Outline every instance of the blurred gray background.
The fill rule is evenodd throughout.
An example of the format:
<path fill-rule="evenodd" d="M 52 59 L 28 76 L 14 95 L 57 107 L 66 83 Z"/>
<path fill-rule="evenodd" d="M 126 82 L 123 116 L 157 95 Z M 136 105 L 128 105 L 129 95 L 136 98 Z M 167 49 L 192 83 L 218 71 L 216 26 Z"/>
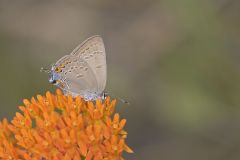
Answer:
<path fill-rule="evenodd" d="M 240 1 L 234 0 L 150 0 L 125 0 L 121 1 L 103 0 L 99 1 L 95 0 L 54 0 L 50 1 L 44 0 L 0 0 L 0 71 L 1 75 L 0 84 L 0 117 L 12 117 L 22 103 L 22 98 L 29 98 L 38 94 L 43 94 L 48 90 L 54 91 L 55 87 L 48 83 L 48 75 L 39 72 L 41 67 L 48 67 L 62 56 L 71 52 L 80 42 L 93 35 L 97 34 L 102 35 L 105 42 L 107 55 L 108 73 L 107 91 L 132 102 L 130 106 L 118 102 L 118 112 L 128 120 L 126 129 L 129 133 L 127 143 L 134 149 L 135 153 L 130 155 L 126 154 L 126 159 L 143 160 L 238 160 L 240 156 L 240 55 Z"/>

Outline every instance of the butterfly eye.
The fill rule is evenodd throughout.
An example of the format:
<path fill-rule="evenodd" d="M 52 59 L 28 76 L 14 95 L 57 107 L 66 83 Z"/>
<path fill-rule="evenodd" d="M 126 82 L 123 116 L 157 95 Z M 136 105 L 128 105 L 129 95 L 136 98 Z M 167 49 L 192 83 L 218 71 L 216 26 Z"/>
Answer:
<path fill-rule="evenodd" d="M 51 78 L 49 79 L 49 83 L 54 84 L 58 83 L 57 82 L 55 79 Z"/>
<path fill-rule="evenodd" d="M 52 84 L 56 84 L 57 82 L 58 81 L 54 80 L 53 79 Z"/>

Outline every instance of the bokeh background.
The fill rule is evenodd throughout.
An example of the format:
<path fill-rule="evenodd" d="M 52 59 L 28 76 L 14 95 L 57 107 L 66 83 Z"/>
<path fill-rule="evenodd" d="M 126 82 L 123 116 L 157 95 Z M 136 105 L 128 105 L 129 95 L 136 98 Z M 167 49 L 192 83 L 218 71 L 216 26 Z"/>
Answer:
<path fill-rule="evenodd" d="M 98 34 L 104 38 L 107 53 L 108 75 L 107 90 L 112 94 L 130 101 L 130 107 L 118 101 L 118 112 L 128 120 L 126 128 L 129 133 L 127 143 L 134 149 L 135 153 L 130 155 L 125 155 L 125 159 L 140 160 L 236 160 L 240 159 L 240 44 L 240 1 L 236 0 L 140 0 L 125 0 L 121 1 L 103 0 L 99 1 L 95 0 L 54 0 L 50 1 L 44 0 L 0 0 L 0 117 L 12 117 L 22 103 L 22 98 L 29 98 L 38 94 L 43 94 L 48 90 L 54 91 L 55 87 L 48 83 L 48 75 L 39 72 L 41 67 L 48 67 L 58 59 L 66 54 L 70 53 L 80 42 L 93 35 Z"/>

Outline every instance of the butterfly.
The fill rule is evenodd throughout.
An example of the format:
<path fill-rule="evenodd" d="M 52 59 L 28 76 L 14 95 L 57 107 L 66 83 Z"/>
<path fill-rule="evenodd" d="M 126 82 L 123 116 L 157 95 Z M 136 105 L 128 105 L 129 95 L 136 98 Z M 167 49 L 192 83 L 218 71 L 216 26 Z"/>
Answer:
<path fill-rule="evenodd" d="M 89 38 L 76 47 L 69 55 L 66 55 L 61 58 L 54 64 L 52 65 L 51 70 L 41 69 L 49 73 L 49 82 L 54 85 L 62 89 L 65 95 L 79 96 L 83 97 L 86 101 L 95 100 L 98 98 L 105 99 L 105 94 L 104 90 L 106 85 L 107 75 L 106 54 L 103 40 L 100 36 L 96 35 Z"/>

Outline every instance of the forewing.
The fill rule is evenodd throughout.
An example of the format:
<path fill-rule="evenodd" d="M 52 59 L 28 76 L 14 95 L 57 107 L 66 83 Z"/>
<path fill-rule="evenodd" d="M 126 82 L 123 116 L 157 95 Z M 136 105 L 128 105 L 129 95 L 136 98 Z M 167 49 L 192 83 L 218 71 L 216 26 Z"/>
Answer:
<path fill-rule="evenodd" d="M 102 38 L 99 36 L 94 36 L 89 38 L 82 43 L 72 51 L 71 56 L 74 56 L 85 61 L 91 69 L 95 76 L 97 81 L 97 91 L 98 93 L 102 93 L 104 91 L 106 84 L 107 76 L 107 72 L 106 57 L 104 44 Z"/>
<path fill-rule="evenodd" d="M 65 64 L 69 59 L 71 57 L 68 55 L 66 55 L 64 56 L 57 61 L 54 66 L 57 68 L 58 67 L 61 65 Z"/>

